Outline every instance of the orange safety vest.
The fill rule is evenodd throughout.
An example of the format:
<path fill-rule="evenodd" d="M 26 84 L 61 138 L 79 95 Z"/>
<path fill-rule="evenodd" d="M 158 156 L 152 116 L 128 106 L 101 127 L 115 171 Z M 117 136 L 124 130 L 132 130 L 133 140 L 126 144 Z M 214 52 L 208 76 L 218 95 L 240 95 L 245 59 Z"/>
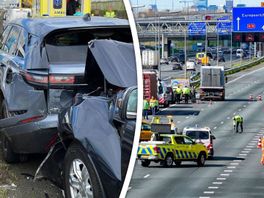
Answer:
<path fill-rule="evenodd" d="M 261 142 L 262 155 L 261 158 L 261 164 L 264 165 L 264 137 L 263 139 L 262 137 Z"/>

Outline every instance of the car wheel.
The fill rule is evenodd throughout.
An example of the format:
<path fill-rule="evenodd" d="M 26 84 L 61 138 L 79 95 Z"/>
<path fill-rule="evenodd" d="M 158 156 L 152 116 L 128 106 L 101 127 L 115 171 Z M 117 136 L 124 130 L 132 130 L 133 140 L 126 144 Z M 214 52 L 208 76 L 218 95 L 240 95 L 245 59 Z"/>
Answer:
<path fill-rule="evenodd" d="M 64 165 L 64 174 L 65 192 L 66 198 L 70 198 L 81 197 L 85 198 L 94 197 L 104 197 L 104 194 L 94 167 L 89 155 L 87 153 L 83 148 L 76 144 L 74 144 L 68 148 L 68 150 L 65 156 Z"/>
<path fill-rule="evenodd" d="M 200 153 L 197 160 L 197 164 L 199 167 L 204 166 L 206 158 L 206 155 L 204 153 Z"/>
<path fill-rule="evenodd" d="M 2 146 L 3 156 L 4 160 L 8 163 L 14 163 L 19 161 L 19 155 L 13 152 L 13 150 L 11 146 L 10 142 L 6 136 L 6 135 L 3 134 L 2 137 Z"/>
<path fill-rule="evenodd" d="M 177 161 L 179 160 L 175 161 L 176 166 L 180 166 L 182 162 L 183 161 Z"/>
<path fill-rule="evenodd" d="M 4 160 L 8 163 L 13 163 L 18 162 L 19 158 L 19 155 L 13 152 L 13 150 L 9 140 L 8 139 L 5 134 L 2 134 L 2 151 Z M 10 115 L 6 107 L 6 104 L 4 100 L 1 102 L 0 111 L 0 118 L 2 119 L 10 117 Z"/>
<path fill-rule="evenodd" d="M 173 160 L 174 162 L 173 157 L 173 155 L 172 154 L 168 154 L 165 159 L 164 164 L 165 167 L 171 167 L 173 164 Z"/>
<path fill-rule="evenodd" d="M 141 164 L 143 167 L 148 167 L 150 165 L 150 161 L 148 160 L 143 160 L 142 159 Z"/>

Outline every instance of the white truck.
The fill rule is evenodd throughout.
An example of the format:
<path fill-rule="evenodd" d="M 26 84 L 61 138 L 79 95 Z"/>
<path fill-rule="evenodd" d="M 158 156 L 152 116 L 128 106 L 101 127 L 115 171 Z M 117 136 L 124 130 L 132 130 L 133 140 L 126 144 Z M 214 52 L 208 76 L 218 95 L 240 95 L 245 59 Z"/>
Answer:
<path fill-rule="evenodd" d="M 202 65 L 200 75 L 201 73 L 200 88 L 200 99 L 202 100 L 211 99 L 215 99 L 224 100 L 225 98 L 225 82 L 224 67 L 222 66 L 203 66 Z"/>
<path fill-rule="evenodd" d="M 148 69 L 158 69 L 158 67 L 160 59 L 159 51 L 152 50 L 148 49 L 142 51 L 142 62 L 143 68 Z"/>

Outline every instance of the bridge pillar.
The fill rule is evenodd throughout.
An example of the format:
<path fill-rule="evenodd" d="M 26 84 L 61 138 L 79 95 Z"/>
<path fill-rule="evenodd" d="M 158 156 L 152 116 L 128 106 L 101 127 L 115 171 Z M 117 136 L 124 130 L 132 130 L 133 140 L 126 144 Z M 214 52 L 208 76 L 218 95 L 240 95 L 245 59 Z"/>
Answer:
<path fill-rule="evenodd" d="M 168 39 L 163 33 L 162 36 L 162 58 L 168 58 Z"/>

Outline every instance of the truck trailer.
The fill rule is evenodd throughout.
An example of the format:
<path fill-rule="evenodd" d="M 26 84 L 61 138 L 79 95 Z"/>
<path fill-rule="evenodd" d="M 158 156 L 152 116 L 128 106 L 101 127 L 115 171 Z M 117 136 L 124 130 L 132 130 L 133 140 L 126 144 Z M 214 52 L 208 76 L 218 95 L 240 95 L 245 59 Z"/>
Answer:
<path fill-rule="evenodd" d="M 212 100 L 214 99 L 223 100 L 225 99 L 225 82 L 224 67 L 220 66 L 203 66 L 202 65 L 200 75 L 201 73 L 200 88 L 200 99 L 203 100 L 209 99 Z"/>

